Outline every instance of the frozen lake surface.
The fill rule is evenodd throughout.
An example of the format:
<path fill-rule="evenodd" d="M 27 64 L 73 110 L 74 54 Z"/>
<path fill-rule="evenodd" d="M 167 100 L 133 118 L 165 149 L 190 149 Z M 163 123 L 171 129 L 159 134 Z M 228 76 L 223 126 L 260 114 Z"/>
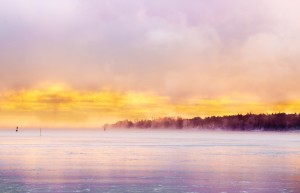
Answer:
<path fill-rule="evenodd" d="M 84 132 L 74 131 L 67 132 L 49 131 L 43 131 L 43 136 L 39 138 L 39 130 L 33 131 L 22 131 L 18 133 L 0 130 L 0 193 L 40 193 L 97 192 L 117 193 L 136 192 L 190 193 L 194 192 L 209 193 L 286 193 L 291 192 L 300 193 L 300 133 L 294 132 L 275 133 L 271 132 L 205 132 L 189 130 L 179 131 L 147 131 L 139 130 L 111 131 L 88 131 Z"/>

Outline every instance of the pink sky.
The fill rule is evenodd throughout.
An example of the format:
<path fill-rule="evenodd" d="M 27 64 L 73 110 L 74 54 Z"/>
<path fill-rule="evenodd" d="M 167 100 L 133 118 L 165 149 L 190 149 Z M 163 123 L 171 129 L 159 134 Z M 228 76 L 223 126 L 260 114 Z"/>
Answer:
<path fill-rule="evenodd" d="M 110 90 L 114 92 L 126 92 L 151 93 L 160 97 L 167 97 L 170 103 L 183 103 L 193 100 L 212 100 L 216 99 L 245 100 L 273 105 L 298 100 L 300 96 L 299 86 L 300 58 L 300 14 L 298 10 L 300 2 L 296 0 L 254 0 L 250 1 L 238 0 L 166 0 L 155 1 L 143 0 L 54 0 L 50 1 L 30 0 L 5 0 L 0 2 L 0 92 L 28 90 L 45 85 L 53 85 L 62 84 L 79 91 Z"/>

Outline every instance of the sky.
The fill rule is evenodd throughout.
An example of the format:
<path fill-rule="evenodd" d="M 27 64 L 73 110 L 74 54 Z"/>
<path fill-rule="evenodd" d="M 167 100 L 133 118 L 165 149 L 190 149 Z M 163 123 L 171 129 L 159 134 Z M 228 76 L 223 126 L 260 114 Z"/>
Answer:
<path fill-rule="evenodd" d="M 26 127 L 49 127 L 54 128 L 71 127 L 75 128 L 99 127 L 103 124 L 125 119 L 134 119 L 153 118 L 165 116 L 179 116 L 186 117 L 254 113 L 271 113 L 275 112 L 300 113 L 300 64 L 300 14 L 298 10 L 300 4 L 298 0 L 163 0 L 156 1 L 144 0 L 55 0 L 48 1 L 31 0 L 0 0 L 0 128 L 6 128 L 18 125 Z"/>

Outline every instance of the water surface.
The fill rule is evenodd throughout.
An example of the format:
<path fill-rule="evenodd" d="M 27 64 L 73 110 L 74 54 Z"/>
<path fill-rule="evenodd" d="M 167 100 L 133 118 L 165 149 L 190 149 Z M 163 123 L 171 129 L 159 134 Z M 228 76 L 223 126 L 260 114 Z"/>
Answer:
<path fill-rule="evenodd" d="M 300 133 L 292 132 L 273 133 L 269 132 L 204 132 L 192 130 L 174 131 L 127 130 L 121 131 L 72 131 L 68 132 L 44 131 L 42 137 L 39 136 L 39 130 L 17 132 L 11 131 L 0 131 L 0 192 L 22 193 L 27 192 L 31 193 L 94 192 L 120 193 L 129 192 L 154 192 L 175 193 L 179 192 L 224 193 L 286 193 L 291 192 L 300 193 Z"/>

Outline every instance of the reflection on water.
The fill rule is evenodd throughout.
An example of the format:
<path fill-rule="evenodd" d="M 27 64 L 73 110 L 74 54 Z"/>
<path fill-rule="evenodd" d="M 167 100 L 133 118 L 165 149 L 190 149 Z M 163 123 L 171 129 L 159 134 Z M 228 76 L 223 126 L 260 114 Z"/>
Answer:
<path fill-rule="evenodd" d="M 39 131 L 25 131 L 18 133 L 11 131 L 0 131 L 0 192 L 10 192 L 14 193 L 23 192 L 37 193 L 74 192 L 166 192 L 174 193 L 179 192 L 229 193 L 233 192 L 242 193 L 275 193 L 300 192 L 300 133 L 230 132 L 171 131 L 128 131 L 115 131 L 57 132 L 43 132 L 43 136 L 39 138 Z"/>

